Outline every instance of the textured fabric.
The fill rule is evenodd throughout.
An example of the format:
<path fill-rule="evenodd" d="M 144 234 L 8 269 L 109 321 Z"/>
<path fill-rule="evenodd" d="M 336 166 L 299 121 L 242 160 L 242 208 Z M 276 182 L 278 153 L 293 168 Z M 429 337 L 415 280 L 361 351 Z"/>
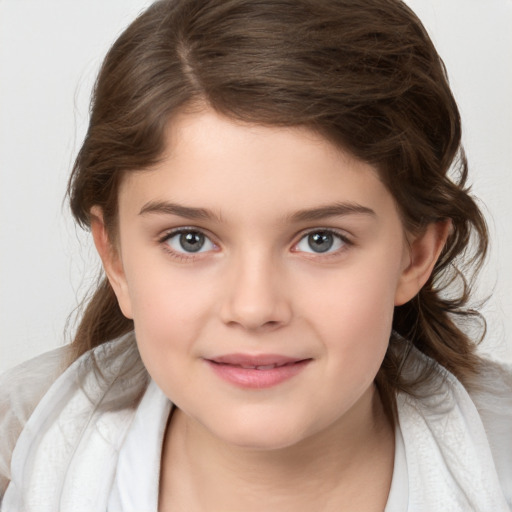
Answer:
<path fill-rule="evenodd" d="M 510 508 L 512 509 L 512 364 L 507 365 L 493 361 L 487 361 L 481 375 L 473 385 L 470 390 L 471 397 L 479 413 L 485 429 L 501 485 Z"/>
<path fill-rule="evenodd" d="M 409 497 L 408 510 L 420 512 L 439 510 L 450 512 L 475 510 L 480 512 L 505 511 L 509 510 L 499 480 L 486 433 L 475 405 L 463 387 L 450 374 L 446 374 L 444 383 L 434 392 L 426 394 L 419 400 L 403 394 L 398 397 L 399 422 L 404 441 L 409 485 Z M 512 461 L 510 451 L 507 455 L 509 466 Z"/>
<path fill-rule="evenodd" d="M 407 468 L 407 463 L 404 442 L 400 427 L 397 423 L 395 430 L 395 450 L 394 467 L 391 487 L 386 508 L 384 512 L 405 512 L 408 510 L 409 496 L 409 478 Z"/>
<path fill-rule="evenodd" d="M 154 382 L 149 379 L 138 356 L 132 334 L 87 354 L 64 372 L 46 392 L 48 381 L 37 392 L 44 395 L 35 408 L 36 393 L 9 392 L 0 399 L 0 405 L 7 418 L 0 423 L 1 479 L 9 483 L 1 507 L 1 512 L 95 512 L 156 512 L 162 441 L 171 404 Z M 398 398 L 399 423 L 397 427 L 394 475 L 386 512 L 468 512 L 504 512 L 510 510 L 512 491 L 512 369 L 496 363 L 487 363 L 482 374 L 470 387 L 471 397 L 453 376 L 435 364 L 432 384 L 426 384 L 418 397 L 400 394 Z M 430 361 L 414 349 L 404 369 L 412 377 Z M 54 376 L 60 372 L 55 355 L 45 360 L 50 374 Z M 15 372 L 0 380 L 0 394 L 16 381 Z M 25 367 L 26 376 L 39 365 L 34 362 Z M 27 397 L 27 404 L 8 403 Z M 12 433 L 6 438 L 4 427 Z M 16 442 L 11 461 L 10 451 Z"/>
<path fill-rule="evenodd" d="M 91 354 L 86 354 L 66 370 L 55 382 L 41 400 L 24 426 L 13 452 L 10 468 L 10 482 L 3 498 L 1 510 L 11 512 L 62 512 L 73 511 L 90 512 L 106 510 L 108 498 L 115 475 L 119 450 L 148 382 L 147 375 L 138 356 L 132 334 L 99 347 Z M 0 389 L 9 384 L 0 382 Z"/>
<path fill-rule="evenodd" d="M 27 421 L 42 398 L 59 375 L 64 371 L 69 347 L 64 346 L 46 353 L 34 359 L 27 361 L 3 374 L 0 380 L 0 497 L 3 495 L 10 479 L 10 467 L 11 455 L 19 436 Z"/>
<path fill-rule="evenodd" d="M 167 422 L 171 408 L 171 404 L 155 383 L 151 381 L 139 407 L 121 448 L 117 465 L 116 476 L 110 494 L 108 506 L 108 512 L 157 512 L 161 454 L 164 435 Z"/>

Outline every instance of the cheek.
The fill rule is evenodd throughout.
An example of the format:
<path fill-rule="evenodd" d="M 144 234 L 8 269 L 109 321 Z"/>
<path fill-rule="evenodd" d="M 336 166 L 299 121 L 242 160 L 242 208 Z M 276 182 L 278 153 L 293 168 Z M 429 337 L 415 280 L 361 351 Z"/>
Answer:
<path fill-rule="evenodd" d="M 151 375 L 157 379 L 159 374 L 165 374 L 171 368 L 183 366 L 183 357 L 195 356 L 195 343 L 210 321 L 215 300 L 216 283 L 214 277 L 201 275 L 201 272 L 192 272 L 181 269 L 177 269 L 164 260 L 138 265 L 141 261 L 133 259 L 125 265 L 137 341 L 142 358 Z"/>
<path fill-rule="evenodd" d="M 311 291 L 308 300 L 308 308 L 314 308 L 318 316 L 324 316 L 327 325 L 338 325 L 341 330 L 356 329 L 362 334 L 373 329 L 389 329 L 391 325 L 391 319 L 394 309 L 394 299 L 400 273 L 399 260 L 394 253 L 384 254 L 380 257 L 359 259 L 354 263 L 336 270 L 329 274 L 307 276 L 303 288 Z"/>
<path fill-rule="evenodd" d="M 320 339 L 324 340 L 325 350 L 332 356 L 329 364 L 339 366 L 345 365 L 343 371 L 349 373 L 354 377 L 365 374 L 365 369 L 377 372 L 386 351 L 392 326 L 395 292 L 399 276 L 399 267 L 394 252 L 369 261 L 361 260 L 349 268 L 345 268 L 329 279 L 324 280 L 324 287 L 317 287 L 307 302 L 302 305 L 304 311 L 309 311 L 309 316 Z"/>
<path fill-rule="evenodd" d="M 155 269 L 138 278 L 132 280 L 129 285 L 135 325 L 156 336 L 155 341 L 165 343 L 174 338 L 173 334 L 180 331 L 184 336 L 187 330 L 192 330 L 199 325 L 202 318 L 208 311 L 211 300 L 211 291 L 205 286 L 196 286 L 194 281 L 178 274 L 165 276 L 161 274 Z"/>

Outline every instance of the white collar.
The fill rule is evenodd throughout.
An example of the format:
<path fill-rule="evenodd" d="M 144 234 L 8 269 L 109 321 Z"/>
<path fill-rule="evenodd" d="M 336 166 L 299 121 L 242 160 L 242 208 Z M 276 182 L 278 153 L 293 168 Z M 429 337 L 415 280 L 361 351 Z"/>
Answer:
<path fill-rule="evenodd" d="M 123 348 L 124 339 L 94 350 L 95 360 L 105 378 L 97 380 L 88 354 L 83 365 L 78 360 L 55 382 L 36 408 L 20 436 L 12 457 L 12 480 L 4 496 L 1 511 L 23 510 L 28 512 L 90 512 L 105 510 L 110 512 L 157 511 L 160 462 L 163 436 L 171 405 L 163 393 L 153 382 L 138 378 L 124 378 L 123 369 L 138 353 L 129 352 L 134 340 L 127 339 L 127 357 L 117 357 L 115 366 L 108 357 L 109 351 Z M 482 421 L 470 396 L 456 379 L 438 365 L 434 365 L 436 387 L 422 387 L 422 398 L 399 394 L 397 400 L 400 430 L 403 437 L 403 453 L 395 456 L 397 466 L 386 512 L 402 512 L 402 508 L 394 509 L 393 497 L 403 486 L 402 479 L 407 478 L 409 512 L 465 512 L 472 509 L 481 512 L 509 512 L 499 481 Z M 406 371 L 414 371 L 429 363 L 429 359 L 414 350 Z M 404 454 L 407 471 L 402 471 Z M 78 378 L 85 367 L 84 379 Z"/>
<path fill-rule="evenodd" d="M 120 449 L 116 473 L 108 505 L 108 512 L 157 512 L 158 506 L 159 483 L 162 446 L 166 427 L 172 404 L 152 379 L 139 405 L 126 437 Z"/>

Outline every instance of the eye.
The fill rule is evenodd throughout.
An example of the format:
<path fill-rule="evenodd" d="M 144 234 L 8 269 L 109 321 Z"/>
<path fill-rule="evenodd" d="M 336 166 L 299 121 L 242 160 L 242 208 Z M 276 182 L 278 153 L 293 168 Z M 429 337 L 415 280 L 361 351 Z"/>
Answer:
<path fill-rule="evenodd" d="M 335 232 L 328 230 L 316 230 L 308 233 L 300 239 L 300 241 L 295 245 L 294 250 L 309 253 L 314 253 L 318 254 L 335 252 L 350 244 L 350 242 L 343 236 Z"/>
<path fill-rule="evenodd" d="M 181 253 L 197 253 L 209 251 L 216 248 L 215 244 L 203 233 L 201 231 L 190 229 L 184 229 L 172 232 L 165 237 L 162 241 L 168 245 L 174 252 Z"/>

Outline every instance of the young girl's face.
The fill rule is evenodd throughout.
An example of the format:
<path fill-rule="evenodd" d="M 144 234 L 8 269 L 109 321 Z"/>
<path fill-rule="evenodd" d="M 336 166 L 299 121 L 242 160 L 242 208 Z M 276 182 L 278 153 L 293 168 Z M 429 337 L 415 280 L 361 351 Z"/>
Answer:
<path fill-rule="evenodd" d="M 388 346 L 394 305 L 406 301 L 410 255 L 395 202 L 372 167 L 352 157 L 306 129 L 261 127 L 238 123 L 207 110 L 201 113 L 182 115 L 173 120 L 167 134 L 167 147 L 163 161 L 151 170 L 127 174 L 119 191 L 119 258 L 108 262 L 106 267 L 124 313 L 133 319 L 141 356 L 152 378 L 195 426 L 218 439 L 240 446 L 267 449 L 289 446 L 317 433 L 356 426 L 372 407 L 373 382 Z"/>

